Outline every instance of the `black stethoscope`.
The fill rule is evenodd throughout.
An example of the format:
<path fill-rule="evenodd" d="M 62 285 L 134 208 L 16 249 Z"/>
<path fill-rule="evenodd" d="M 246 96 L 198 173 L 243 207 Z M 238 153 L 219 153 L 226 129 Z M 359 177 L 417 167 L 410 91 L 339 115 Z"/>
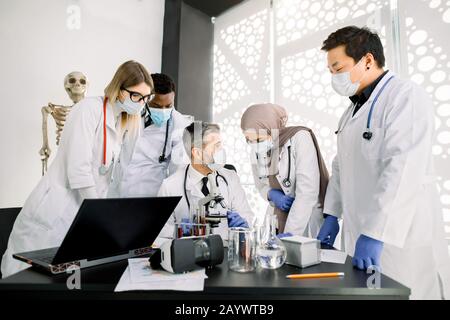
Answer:
<path fill-rule="evenodd" d="M 371 130 L 371 123 L 373 110 L 376 103 L 379 97 L 385 88 L 388 83 L 395 77 L 391 76 L 383 85 L 375 97 L 371 105 L 367 119 L 366 130 L 362 135 L 363 139 L 369 140 L 373 137 L 373 133 Z M 342 125 L 342 128 L 341 125 L 335 133 L 336 134 L 340 133 L 345 125 Z M 345 122 L 346 124 L 348 121 L 348 117 Z"/>
<path fill-rule="evenodd" d="M 168 135 L 169 131 L 170 121 L 172 118 L 172 113 L 170 117 L 167 121 L 165 134 L 165 138 L 163 150 L 160 156 L 159 157 L 159 163 L 161 163 L 167 160 L 165 153 L 166 153 L 166 148 L 168 140 Z M 145 106 L 145 110 L 149 113 L 148 114 L 150 118 L 151 113 L 149 109 L 147 103 Z M 144 117 L 144 121 L 145 123 L 145 119 Z M 145 113 L 144 114 L 145 116 Z"/>
<path fill-rule="evenodd" d="M 291 146 L 289 146 L 287 147 L 288 151 L 288 171 L 287 176 L 284 180 L 283 178 L 282 184 L 284 187 L 289 188 L 292 186 L 292 183 L 290 179 L 291 165 Z M 256 154 L 257 159 L 258 158 L 258 154 Z"/>
<path fill-rule="evenodd" d="M 287 176 L 283 181 L 282 183 L 284 187 L 289 188 L 290 188 L 292 184 L 290 179 L 291 163 L 291 146 L 289 146 L 287 147 L 288 151 L 288 171 Z"/>
<path fill-rule="evenodd" d="M 189 200 L 187 196 L 187 178 L 188 172 L 190 165 L 187 165 L 185 171 L 183 186 L 184 190 L 184 194 L 189 210 L 190 208 L 190 204 Z M 222 175 L 217 171 L 216 172 L 216 176 L 215 180 L 217 189 L 219 187 L 218 180 L 219 176 L 226 184 L 228 188 L 228 183 L 225 177 Z"/>

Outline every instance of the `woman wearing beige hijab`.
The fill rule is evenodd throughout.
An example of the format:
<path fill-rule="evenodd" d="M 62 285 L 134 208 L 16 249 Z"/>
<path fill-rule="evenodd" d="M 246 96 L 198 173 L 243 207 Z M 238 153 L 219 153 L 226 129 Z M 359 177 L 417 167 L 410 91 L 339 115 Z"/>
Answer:
<path fill-rule="evenodd" d="M 269 202 L 267 213 L 274 212 L 278 219 L 278 232 L 280 236 L 289 235 L 298 235 L 316 238 L 323 221 L 323 215 L 322 208 L 329 176 L 314 134 L 311 129 L 302 126 L 286 127 L 287 117 L 286 111 L 283 107 L 273 104 L 256 104 L 247 108 L 241 119 L 241 128 L 251 149 L 252 168 L 255 184 L 264 199 Z"/>

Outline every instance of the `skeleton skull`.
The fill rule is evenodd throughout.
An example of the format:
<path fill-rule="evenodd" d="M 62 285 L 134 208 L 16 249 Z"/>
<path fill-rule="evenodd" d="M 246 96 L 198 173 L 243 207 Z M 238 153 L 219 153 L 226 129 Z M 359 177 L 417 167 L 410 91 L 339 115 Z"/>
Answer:
<path fill-rule="evenodd" d="M 76 103 L 83 99 L 85 96 L 88 84 L 88 81 L 85 75 L 80 72 L 75 71 L 70 73 L 66 76 L 64 80 L 64 84 L 66 91 L 73 102 Z"/>

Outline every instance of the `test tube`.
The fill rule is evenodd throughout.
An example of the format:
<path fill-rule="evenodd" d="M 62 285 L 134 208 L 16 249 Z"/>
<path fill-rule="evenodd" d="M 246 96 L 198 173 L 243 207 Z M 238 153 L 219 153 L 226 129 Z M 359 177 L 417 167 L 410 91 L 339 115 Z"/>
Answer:
<path fill-rule="evenodd" d="M 177 237 L 178 239 L 183 237 L 183 229 L 181 225 L 179 223 L 177 226 Z"/>
<path fill-rule="evenodd" d="M 189 224 L 190 222 L 189 231 L 190 236 L 196 235 L 195 234 L 194 226 L 195 222 L 195 219 L 196 207 L 191 207 L 189 213 Z"/>
<path fill-rule="evenodd" d="M 203 207 L 203 209 L 201 213 L 201 218 L 200 235 L 204 236 L 205 235 L 206 235 L 205 225 L 206 223 L 206 216 L 205 218 L 206 212 L 205 207 Z"/>
<path fill-rule="evenodd" d="M 198 220 L 199 215 L 198 208 L 196 208 L 194 222 L 193 220 L 192 233 L 193 236 L 197 236 L 198 234 Z"/>

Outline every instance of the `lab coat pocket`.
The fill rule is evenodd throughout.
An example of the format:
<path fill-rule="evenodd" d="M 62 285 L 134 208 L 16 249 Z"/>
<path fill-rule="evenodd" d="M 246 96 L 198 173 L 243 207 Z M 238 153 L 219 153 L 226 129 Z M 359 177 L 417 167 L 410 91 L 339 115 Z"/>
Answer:
<path fill-rule="evenodd" d="M 374 160 L 382 158 L 382 152 L 384 136 L 384 132 L 383 128 L 373 128 L 369 131 L 373 134 L 369 140 L 361 136 L 361 151 L 364 158 L 370 160 Z"/>

